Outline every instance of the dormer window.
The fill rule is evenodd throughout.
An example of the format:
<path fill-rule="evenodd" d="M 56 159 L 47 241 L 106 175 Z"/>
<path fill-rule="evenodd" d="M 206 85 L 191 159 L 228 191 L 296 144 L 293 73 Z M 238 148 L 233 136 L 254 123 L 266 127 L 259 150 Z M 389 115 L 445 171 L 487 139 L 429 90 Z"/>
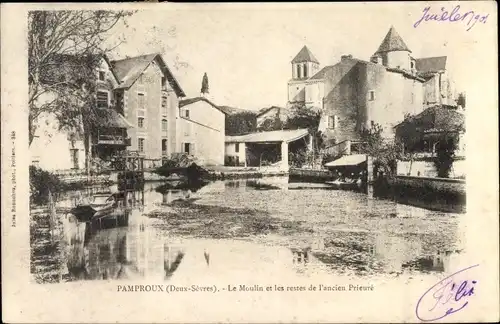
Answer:
<path fill-rule="evenodd" d="M 105 81 L 105 71 L 99 71 L 98 74 L 98 80 L 101 81 Z"/>

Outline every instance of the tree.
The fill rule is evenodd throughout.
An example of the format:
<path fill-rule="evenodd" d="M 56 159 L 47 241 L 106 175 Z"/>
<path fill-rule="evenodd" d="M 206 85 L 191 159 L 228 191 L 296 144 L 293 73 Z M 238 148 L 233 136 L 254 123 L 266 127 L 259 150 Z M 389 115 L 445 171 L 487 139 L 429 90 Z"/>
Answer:
<path fill-rule="evenodd" d="M 225 129 L 226 135 L 234 136 L 235 135 L 241 135 L 251 133 L 256 131 L 256 114 L 248 111 L 232 114 L 227 115 L 225 121 Z"/>
<path fill-rule="evenodd" d="M 67 108 L 67 104 L 76 105 L 82 104 L 82 100 L 88 96 L 81 93 L 75 93 L 75 87 L 84 92 L 92 91 L 90 87 L 85 87 L 85 82 L 80 82 L 82 78 L 63 78 L 56 80 L 50 76 L 61 65 L 62 61 L 70 56 L 74 56 L 77 60 L 73 63 L 73 68 L 82 67 L 81 64 L 90 63 L 82 70 L 94 68 L 91 64 L 95 62 L 95 55 L 107 53 L 112 48 L 102 48 L 105 38 L 110 30 L 134 12 L 120 11 L 87 10 L 75 11 L 62 10 L 60 11 L 31 11 L 28 15 L 28 74 L 29 92 L 28 97 L 29 117 L 28 122 L 29 142 L 31 146 L 36 129 L 37 118 L 43 113 L 61 115 L 70 118 L 77 115 L 63 111 Z M 71 73 L 78 75 L 79 69 L 75 69 Z"/>
<path fill-rule="evenodd" d="M 313 139 L 313 150 L 318 151 L 322 148 L 324 143 L 321 131 L 318 131 L 319 124 L 321 117 L 321 111 L 317 109 L 307 108 L 302 102 L 301 104 L 297 104 L 291 107 L 291 115 L 283 125 L 283 129 L 308 129 L 309 133 Z"/>
<path fill-rule="evenodd" d="M 279 130 L 283 129 L 284 125 L 280 118 L 277 116 L 273 116 L 272 118 L 268 118 L 263 121 L 257 128 L 257 131 L 270 131 Z"/>
<path fill-rule="evenodd" d="M 201 93 L 203 95 L 209 93 L 209 85 L 207 73 L 204 73 L 202 80 Z"/>
<path fill-rule="evenodd" d="M 363 129 L 361 133 L 361 141 L 365 144 L 360 148 L 361 153 L 369 155 L 373 158 L 374 172 L 381 170 L 385 174 L 390 176 L 395 174 L 397 165 L 397 160 L 401 158 L 402 154 L 402 143 L 386 141 L 382 135 L 383 131 L 383 127 L 375 122 L 369 129 Z"/>
<path fill-rule="evenodd" d="M 439 138 L 439 142 L 436 148 L 436 157 L 434 160 L 434 165 L 436 169 L 438 177 L 444 178 L 448 178 L 452 168 L 455 157 L 455 152 L 457 148 L 457 141 L 456 137 L 451 134 L 447 133 L 442 133 Z"/>

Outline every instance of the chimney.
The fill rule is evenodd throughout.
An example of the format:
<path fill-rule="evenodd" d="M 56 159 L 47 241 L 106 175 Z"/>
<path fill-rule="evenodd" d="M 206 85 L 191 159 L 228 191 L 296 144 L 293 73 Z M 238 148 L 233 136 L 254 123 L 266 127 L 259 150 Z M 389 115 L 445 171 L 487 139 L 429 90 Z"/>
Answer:
<path fill-rule="evenodd" d="M 371 62 L 377 64 L 381 64 L 382 62 L 381 57 L 378 55 L 373 55 L 370 59 Z"/>

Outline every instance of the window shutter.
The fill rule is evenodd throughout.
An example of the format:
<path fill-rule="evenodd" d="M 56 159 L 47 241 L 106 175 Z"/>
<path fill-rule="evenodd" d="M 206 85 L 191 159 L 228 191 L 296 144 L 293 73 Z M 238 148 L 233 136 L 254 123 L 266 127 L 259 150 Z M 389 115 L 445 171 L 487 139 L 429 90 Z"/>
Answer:
<path fill-rule="evenodd" d="M 335 130 L 338 126 L 338 117 L 336 114 L 333 118 L 333 127 Z"/>
<path fill-rule="evenodd" d="M 195 143 L 191 143 L 190 146 L 190 153 L 191 155 L 195 155 Z"/>

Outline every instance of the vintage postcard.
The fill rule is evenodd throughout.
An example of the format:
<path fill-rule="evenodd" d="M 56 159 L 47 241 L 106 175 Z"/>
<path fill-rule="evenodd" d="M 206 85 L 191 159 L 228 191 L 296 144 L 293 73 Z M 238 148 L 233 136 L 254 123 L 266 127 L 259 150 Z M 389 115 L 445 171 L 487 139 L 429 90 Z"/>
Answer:
<path fill-rule="evenodd" d="M 488 1 L 450 1 L 440 2 L 183 4 L 177 3 L 1 4 L 2 321 L 12 323 L 257 323 L 499 322 L 498 78 L 497 3 Z"/>

